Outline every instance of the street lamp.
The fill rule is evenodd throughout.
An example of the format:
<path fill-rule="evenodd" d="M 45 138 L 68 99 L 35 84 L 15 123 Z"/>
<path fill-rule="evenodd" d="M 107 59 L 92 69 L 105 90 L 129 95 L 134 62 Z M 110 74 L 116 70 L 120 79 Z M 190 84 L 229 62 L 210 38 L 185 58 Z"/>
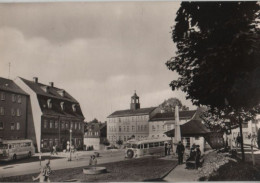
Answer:
<path fill-rule="evenodd" d="M 73 160 L 71 158 L 71 146 L 72 140 L 71 142 L 72 136 L 72 129 L 69 130 L 70 134 L 70 158 L 67 160 L 69 161 Z"/>

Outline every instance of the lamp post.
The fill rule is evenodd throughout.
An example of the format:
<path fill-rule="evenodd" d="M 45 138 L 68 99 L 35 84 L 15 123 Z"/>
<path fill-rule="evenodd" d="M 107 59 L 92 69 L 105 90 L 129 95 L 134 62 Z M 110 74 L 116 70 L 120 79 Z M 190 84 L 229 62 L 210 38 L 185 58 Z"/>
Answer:
<path fill-rule="evenodd" d="M 72 129 L 69 130 L 70 134 L 70 156 L 69 161 L 73 160 L 71 158 L 71 145 L 72 141 L 71 143 L 72 135 Z"/>

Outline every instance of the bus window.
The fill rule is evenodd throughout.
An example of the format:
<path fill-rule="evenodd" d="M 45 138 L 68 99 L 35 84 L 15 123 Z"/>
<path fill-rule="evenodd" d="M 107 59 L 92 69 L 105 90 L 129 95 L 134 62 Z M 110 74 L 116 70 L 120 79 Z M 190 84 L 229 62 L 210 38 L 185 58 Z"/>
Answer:
<path fill-rule="evenodd" d="M 137 145 L 136 144 L 132 144 L 132 148 L 137 148 Z"/>
<path fill-rule="evenodd" d="M 144 144 L 144 148 L 148 148 L 148 144 Z"/>
<path fill-rule="evenodd" d="M 160 142 L 160 146 L 164 146 L 164 142 Z"/>
<path fill-rule="evenodd" d="M 149 148 L 154 147 L 154 143 L 149 143 Z"/>
<path fill-rule="evenodd" d="M 141 149 L 141 144 L 138 144 L 137 148 L 140 149 Z"/>
<path fill-rule="evenodd" d="M 27 147 L 30 147 L 31 146 L 31 142 L 29 142 L 25 143 L 26 148 Z"/>
<path fill-rule="evenodd" d="M 0 149 L 7 149 L 8 147 L 8 145 L 6 144 L 0 144 Z"/>
<path fill-rule="evenodd" d="M 154 147 L 158 147 L 159 146 L 159 142 L 155 142 L 154 145 Z"/>

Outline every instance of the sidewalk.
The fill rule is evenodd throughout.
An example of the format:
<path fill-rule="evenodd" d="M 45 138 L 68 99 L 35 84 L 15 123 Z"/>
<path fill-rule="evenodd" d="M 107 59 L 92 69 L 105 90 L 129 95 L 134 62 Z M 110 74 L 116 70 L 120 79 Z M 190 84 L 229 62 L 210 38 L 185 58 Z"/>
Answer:
<path fill-rule="evenodd" d="M 177 165 L 163 180 L 167 182 L 185 182 L 198 181 L 199 177 L 198 172 L 198 170 L 194 169 L 185 169 L 186 165 L 184 164 L 180 165 Z"/>

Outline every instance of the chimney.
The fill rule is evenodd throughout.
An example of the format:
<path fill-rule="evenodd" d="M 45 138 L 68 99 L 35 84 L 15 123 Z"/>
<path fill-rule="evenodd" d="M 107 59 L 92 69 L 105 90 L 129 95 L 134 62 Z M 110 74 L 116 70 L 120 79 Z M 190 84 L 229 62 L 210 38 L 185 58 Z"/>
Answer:
<path fill-rule="evenodd" d="M 49 82 L 49 85 L 52 87 L 54 87 L 54 82 Z"/>
<path fill-rule="evenodd" d="M 37 83 L 38 83 L 38 77 L 33 77 L 34 82 Z"/>

